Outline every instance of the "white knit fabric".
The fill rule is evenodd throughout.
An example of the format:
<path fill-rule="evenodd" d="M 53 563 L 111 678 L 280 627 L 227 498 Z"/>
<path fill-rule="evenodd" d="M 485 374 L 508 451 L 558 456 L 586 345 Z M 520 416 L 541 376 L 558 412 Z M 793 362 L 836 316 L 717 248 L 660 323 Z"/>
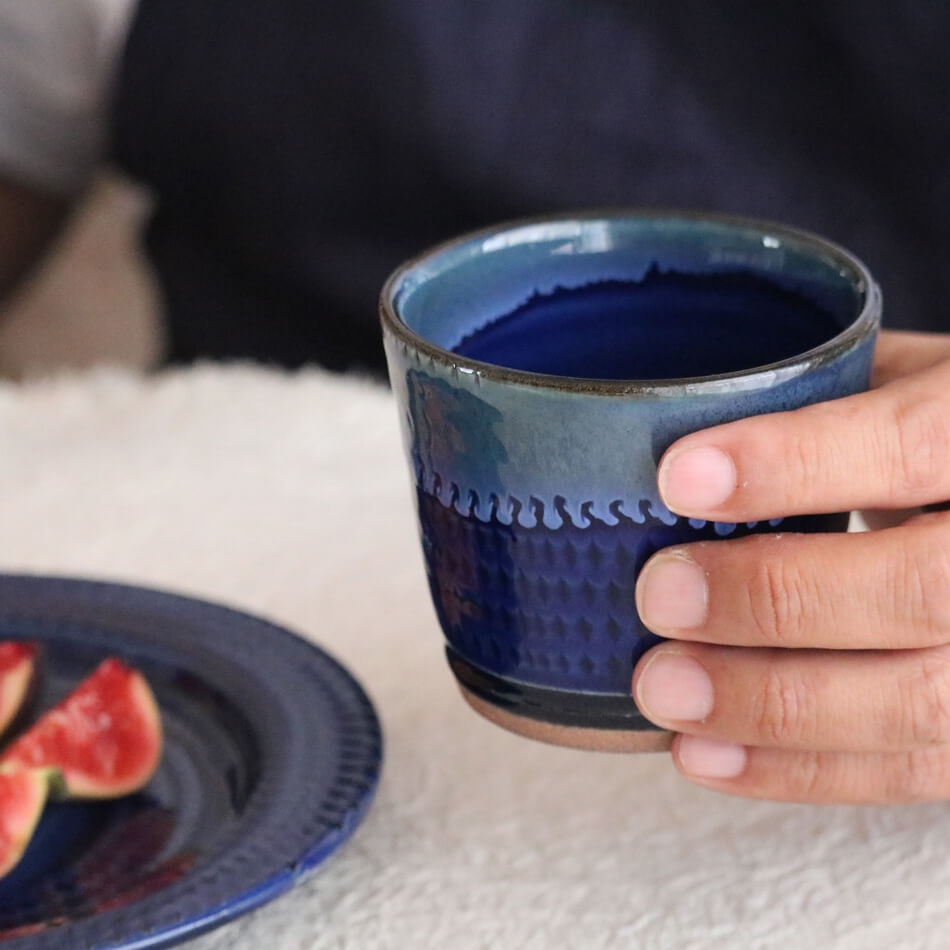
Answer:
<path fill-rule="evenodd" d="M 154 585 L 236 605 L 284 623 L 337 655 L 362 681 L 380 711 L 386 738 L 386 763 L 377 801 L 355 838 L 316 874 L 273 903 L 194 941 L 195 950 L 268 950 L 546 948 L 843 948 L 946 948 L 950 943 L 950 862 L 945 854 L 950 807 L 940 804 L 893 808 L 811 807 L 736 800 L 696 788 L 680 779 L 665 756 L 623 757 L 561 750 L 515 738 L 482 721 L 461 702 L 449 677 L 424 580 L 394 407 L 387 392 L 366 382 L 308 371 L 290 375 L 256 368 L 203 368 L 145 378 L 110 372 L 0 387 L 0 570 L 65 573 Z"/>

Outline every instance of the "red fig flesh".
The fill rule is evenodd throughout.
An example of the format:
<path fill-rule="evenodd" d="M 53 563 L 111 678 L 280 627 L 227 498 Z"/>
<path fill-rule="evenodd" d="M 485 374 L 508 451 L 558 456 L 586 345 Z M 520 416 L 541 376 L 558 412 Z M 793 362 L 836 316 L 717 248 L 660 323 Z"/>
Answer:
<path fill-rule="evenodd" d="M 35 644 L 23 642 L 7 641 L 0 643 L 0 736 L 9 727 L 28 698 L 36 675 L 38 650 Z"/>
<path fill-rule="evenodd" d="M 14 766 L 0 768 L 0 877 L 6 875 L 20 860 L 32 836 L 44 808 L 48 792 L 48 777 L 43 771 Z"/>
<path fill-rule="evenodd" d="M 152 776 L 160 760 L 162 740 L 159 711 L 151 690 L 141 674 L 116 659 L 108 659 L 69 696 L 40 719 L 32 728 L 13 743 L 0 759 L 0 766 L 13 762 L 31 768 L 58 770 L 67 798 L 115 798 L 140 790 Z"/>

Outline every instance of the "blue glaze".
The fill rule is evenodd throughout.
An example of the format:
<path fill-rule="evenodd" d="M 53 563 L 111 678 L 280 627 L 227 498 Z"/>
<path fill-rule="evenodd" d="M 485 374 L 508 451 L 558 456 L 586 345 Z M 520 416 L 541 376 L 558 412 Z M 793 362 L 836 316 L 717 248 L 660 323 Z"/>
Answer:
<path fill-rule="evenodd" d="M 453 352 L 472 359 L 514 369 L 561 376 L 608 379 L 666 379 L 721 374 L 788 359 L 818 346 L 842 331 L 851 315 L 835 316 L 802 295 L 751 273 L 736 272 L 696 275 L 662 272 L 653 268 L 639 281 L 607 281 L 534 295 L 525 303 L 474 331 L 452 348 Z"/>
<path fill-rule="evenodd" d="M 673 543 L 716 539 L 726 534 L 717 523 L 697 530 L 678 520 L 671 526 L 643 509 L 641 523 L 622 515 L 615 526 L 593 517 L 582 527 L 566 517 L 556 529 L 547 528 L 542 517 L 532 528 L 464 515 L 417 488 L 417 504 L 431 595 L 446 640 L 459 654 L 484 670 L 525 683 L 556 689 L 574 690 L 581 681 L 586 692 L 622 693 L 628 690 L 635 664 L 645 650 L 660 640 L 641 623 L 633 600 L 636 577 L 643 564 L 654 552 Z M 806 532 L 844 530 L 848 515 L 785 518 L 784 531 Z M 756 532 L 744 525 L 729 525 L 729 537 L 742 537 Z"/>
<path fill-rule="evenodd" d="M 728 540 L 763 531 L 837 531 L 845 528 L 847 514 L 787 518 L 736 525 L 679 518 L 664 507 L 656 488 L 656 466 L 665 449 L 686 433 L 755 414 L 793 409 L 867 388 L 880 309 L 879 292 L 862 264 L 828 243 L 780 226 L 715 218 L 619 214 L 526 223 L 469 236 L 438 249 L 394 274 L 382 296 L 384 340 L 412 473 L 430 587 L 456 675 L 482 698 L 514 710 L 524 714 L 551 722 L 625 729 L 648 728 L 629 696 L 635 660 L 657 640 L 636 616 L 633 585 L 644 561 L 660 547 L 700 540 Z M 643 289 L 633 346 L 616 345 L 629 340 L 622 313 Z M 729 289 L 729 333 L 709 333 L 710 313 L 723 317 L 723 289 Z"/>
<path fill-rule="evenodd" d="M 279 895 L 332 854 L 355 830 L 373 799 L 381 762 L 381 734 L 374 710 L 357 682 L 327 654 L 283 629 L 243 613 L 193 599 L 127 586 L 52 578 L 0 575 L 0 639 L 36 639 L 46 646 L 40 710 L 57 702 L 107 655 L 120 655 L 139 667 L 150 682 L 162 713 L 165 749 L 157 772 L 142 793 L 110 802 L 49 804 L 23 860 L 0 884 L 0 943 L 40 950 L 171 946 L 227 921 Z"/>

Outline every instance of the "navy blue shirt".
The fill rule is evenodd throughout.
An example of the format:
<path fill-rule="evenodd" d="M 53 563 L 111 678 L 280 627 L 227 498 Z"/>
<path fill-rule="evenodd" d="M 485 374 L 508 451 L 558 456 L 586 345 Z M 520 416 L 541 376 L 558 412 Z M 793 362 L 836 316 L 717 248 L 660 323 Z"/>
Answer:
<path fill-rule="evenodd" d="M 598 206 L 659 206 L 717 210 L 780 220 L 823 233 L 862 256 L 883 285 L 887 326 L 950 329 L 950 4 L 855 1 L 819 3 L 569 2 L 565 0 L 268 0 L 142 0 L 124 54 L 114 105 L 113 148 L 117 163 L 153 188 L 158 201 L 146 242 L 162 283 L 174 359 L 252 357 L 291 366 L 315 360 L 331 367 L 382 366 L 375 298 L 390 269 L 430 244 L 471 228 L 519 216 Z"/>

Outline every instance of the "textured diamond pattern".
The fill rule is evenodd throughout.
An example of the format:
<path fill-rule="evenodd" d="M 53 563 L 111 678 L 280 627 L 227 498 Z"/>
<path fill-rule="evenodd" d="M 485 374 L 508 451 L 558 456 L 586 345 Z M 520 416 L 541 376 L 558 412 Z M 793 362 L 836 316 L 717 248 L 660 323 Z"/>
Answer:
<path fill-rule="evenodd" d="M 640 655 L 659 640 L 640 623 L 634 600 L 635 579 L 641 566 L 656 550 L 674 544 L 722 537 L 721 525 L 676 519 L 671 524 L 647 515 L 641 524 L 620 514 L 616 526 L 588 515 L 589 525 L 577 526 L 567 517 L 559 528 L 547 528 L 540 519 L 532 528 L 463 514 L 422 488 L 417 490 L 422 540 L 434 604 L 447 640 L 465 659 L 487 671 L 537 686 L 622 694 L 628 694 L 633 668 Z M 822 531 L 843 529 L 847 516 L 786 518 L 783 531 Z M 730 526 L 730 538 L 773 529 L 766 523 Z"/>

